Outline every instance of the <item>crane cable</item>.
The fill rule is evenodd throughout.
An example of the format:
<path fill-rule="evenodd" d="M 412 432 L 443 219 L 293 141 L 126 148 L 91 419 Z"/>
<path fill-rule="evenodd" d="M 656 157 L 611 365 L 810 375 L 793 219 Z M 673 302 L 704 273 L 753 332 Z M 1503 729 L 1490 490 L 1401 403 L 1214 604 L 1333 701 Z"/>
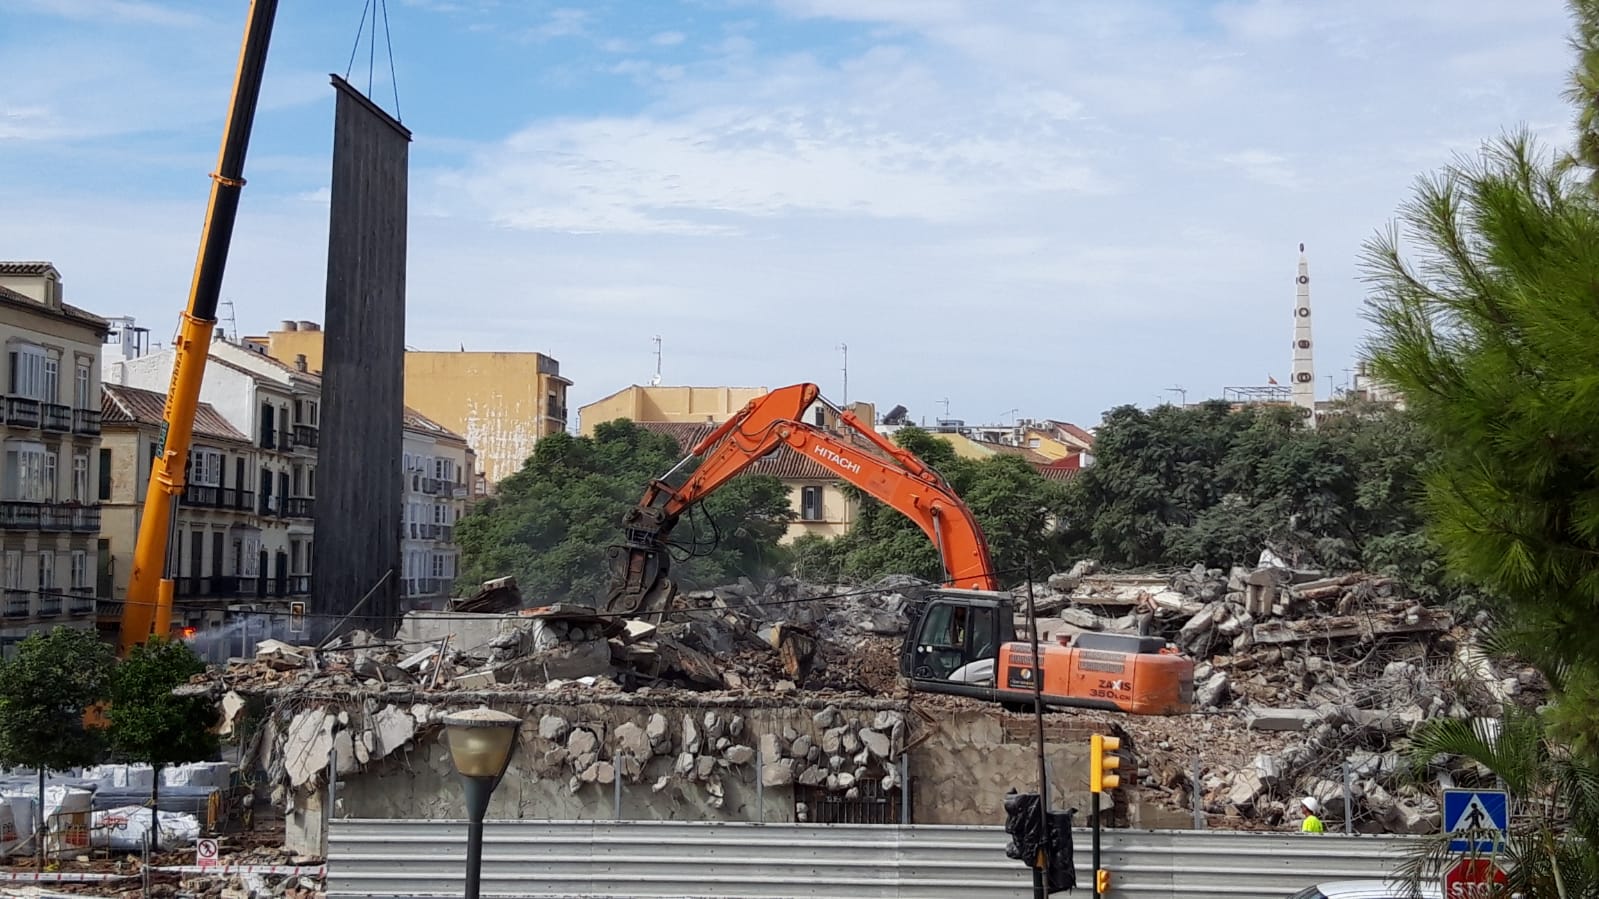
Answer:
<path fill-rule="evenodd" d="M 365 0 L 344 78 L 347 82 L 353 70 L 355 59 L 366 24 L 368 12 L 371 12 L 373 23 L 372 33 L 369 38 L 369 61 L 367 97 L 371 99 L 373 88 L 375 65 L 375 41 L 378 15 L 381 10 L 394 104 L 394 117 L 397 122 L 403 122 L 397 88 L 397 79 L 392 44 L 392 38 L 387 10 L 387 0 L 372 0 Z"/>

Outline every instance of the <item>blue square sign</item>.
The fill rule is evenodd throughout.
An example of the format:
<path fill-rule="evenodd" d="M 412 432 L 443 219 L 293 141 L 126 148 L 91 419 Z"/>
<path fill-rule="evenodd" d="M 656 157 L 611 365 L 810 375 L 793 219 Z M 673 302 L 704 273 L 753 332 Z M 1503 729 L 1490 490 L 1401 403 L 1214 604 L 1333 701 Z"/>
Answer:
<path fill-rule="evenodd" d="M 1453 852 L 1493 852 L 1498 844 L 1502 844 L 1508 833 L 1509 808 L 1507 792 L 1492 790 L 1455 790 L 1444 790 L 1442 820 L 1445 833 L 1452 836 L 1449 849 Z"/>

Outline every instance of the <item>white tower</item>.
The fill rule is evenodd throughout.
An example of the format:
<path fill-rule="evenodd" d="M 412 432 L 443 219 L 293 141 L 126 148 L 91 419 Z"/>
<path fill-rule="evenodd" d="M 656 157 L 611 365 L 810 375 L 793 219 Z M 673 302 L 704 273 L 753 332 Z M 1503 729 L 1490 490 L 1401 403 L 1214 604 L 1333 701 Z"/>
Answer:
<path fill-rule="evenodd" d="M 1301 409 L 1308 427 L 1315 427 L 1315 387 L 1312 344 L 1311 310 L 1310 306 L 1308 265 L 1304 244 L 1301 242 L 1296 281 L 1296 298 L 1294 314 L 1294 329 L 1291 390 L 1293 404 Z"/>

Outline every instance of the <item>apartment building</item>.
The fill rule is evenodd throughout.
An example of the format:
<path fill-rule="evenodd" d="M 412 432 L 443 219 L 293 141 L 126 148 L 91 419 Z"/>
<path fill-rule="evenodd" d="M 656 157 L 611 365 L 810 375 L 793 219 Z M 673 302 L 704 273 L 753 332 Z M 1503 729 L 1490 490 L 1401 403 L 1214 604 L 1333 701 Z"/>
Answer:
<path fill-rule="evenodd" d="M 406 407 L 404 417 L 403 492 L 402 577 L 402 606 L 406 609 L 441 609 L 451 594 L 457 574 L 460 552 L 453 538 L 455 524 L 464 514 L 472 492 L 469 481 L 476 466 L 475 455 L 464 438 L 416 411 Z"/>
<path fill-rule="evenodd" d="M 561 376 L 559 360 L 538 352 L 468 352 L 463 348 L 459 351 L 406 350 L 405 357 L 405 405 L 465 438 L 476 454 L 479 469 L 468 484 L 474 494 L 486 493 L 496 483 L 520 470 L 540 438 L 566 430 L 568 421 L 567 393 L 573 382 Z M 316 322 L 283 320 L 279 329 L 265 335 L 243 338 L 243 344 L 285 362 L 304 362 L 313 373 L 321 370 L 324 333 Z"/>
<path fill-rule="evenodd" d="M 93 486 L 97 483 L 101 423 L 99 364 L 101 342 L 107 328 L 105 320 L 64 302 L 61 273 L 49 262 L 0 262 L 0 337 L 6 342 L 7 366 L 3 422 L 5 442 L 0 502 L 0 573 L 3 578 L 3 600 L 0 604 L 0 654 L 7 655 L 31 632 L 65 623 L 87 628 L 94 626 L 96 583 L 100 562 L 100 508 Z"/>
<path fill-rule="evenodd" d="M 175 593 L 174 622 L 199 627 L 221 624 L 227 605 L 274 595 L 279 589 L 292 596 L 306 591 L 301 583 L 275 584 L 270 577 L 273 560 L 263 542 L 263 523 L 256 501 L 255 474 L 260 468 L 260 451 L 245 433 L 234 427 L 208 402 L 197 407 L 185 488 L 176 505 L 174 538 L 170 546 Z M 109 595 L 126 597 L 136 540 L 159 443 L 166 399 L 162 392 L 107 384 L 102 399 L 103 425 L 98 496 L 103 508 L 102 533 L 109 551 Z M 116 619 L 107 614 L 101 626 L 114 626 Z"/>
<path fill-rule="evenodd" d="M 249 493 L 259 534 L 241 534 L 241 579 L 253 557 L 257 573 L 254 584 L 240 584 L 240 601 L 254 601 L 263 608 L 280 610 L 291 598 L 308 594 L 311 586 L 320 394 L 320 376 L 219 339 L 212 343 L 200 398 L 249 443 L 253 454 L 233 454 L 216 487 L 231 489 L 235 503 Z M 107 355 L 104 376 L 107 383 L 163 393 L 169 383 L 174 355 L 171 348 L 140 354 L 134 334 L 122 333 L 115 338 L 123 353 Z M 224 542 L 223 585 L 227 584 L 227 554 L 232 548 L 231 539 Z M 199 563 L 201 572 L 215 569 L 208 555 Z M 209 462 L 204 464 L 202 474 L 210 478 Z M 192 547 L 193 533 L 184 534 Z"/>

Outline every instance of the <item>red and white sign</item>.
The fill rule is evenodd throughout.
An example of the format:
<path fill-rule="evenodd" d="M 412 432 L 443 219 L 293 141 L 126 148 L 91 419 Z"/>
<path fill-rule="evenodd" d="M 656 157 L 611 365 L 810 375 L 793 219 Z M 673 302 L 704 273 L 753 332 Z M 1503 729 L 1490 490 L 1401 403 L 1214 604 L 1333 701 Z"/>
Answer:
<path fill-rule="evenodd" d="M 219 849 L 217 840 L 210 838 L 202 838 L 197 840 L 196 849 L 197 866 L 203 869 L 219 865 Z"/>
<path fill-rule="evenodd" d="M 1461 858 L 1445 872 L 1443 879 L 1444 899 L 1486 899 L 1492 895 L 1494 886 L 1504 884 L 1508 878 L 1489 858 Z"/>

